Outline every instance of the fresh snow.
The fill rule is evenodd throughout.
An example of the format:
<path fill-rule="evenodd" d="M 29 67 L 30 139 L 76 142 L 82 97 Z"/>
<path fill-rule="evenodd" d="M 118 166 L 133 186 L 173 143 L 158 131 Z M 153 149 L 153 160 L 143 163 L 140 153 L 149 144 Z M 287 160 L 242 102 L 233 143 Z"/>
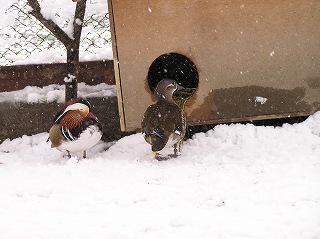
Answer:
<path fill-rule="evenodd" d="M 140 133 L 125 137 L 116 142 L 110 143 L 101 142 L 88 151 L 88 159 L 78 161 L 81 157 L 81 152 L 74 154 L 70 160 L 62 156 L 65 154 L 51 147 L 46 141 L 48 136 L 47 132 L 5 141 L 0 145 L 0 186 L 0 238 L 17 239 L 57 238 L 62 239 L 149 238 L 202 239 L 223 238 L 261 238 L 315 239 L 320 237 L 320 111 L 301 123 L 292 125 L 285 124 L 281 127 L 269 127 L 237 124 L 219 125 L 206 133 L 198 133 L 184 143 L 182 155 L 175 159 L 159 162 L 150 158 L 150 147 L 144 140 Z M 164 153 L 172 153 L 172 149 L 166 149 Z"/>

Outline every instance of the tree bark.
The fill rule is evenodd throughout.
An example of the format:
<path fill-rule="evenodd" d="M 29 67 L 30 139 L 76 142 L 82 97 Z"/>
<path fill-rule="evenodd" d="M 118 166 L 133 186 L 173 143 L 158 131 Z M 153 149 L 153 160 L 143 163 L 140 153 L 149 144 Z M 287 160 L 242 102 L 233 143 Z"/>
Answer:
<path fill-rule="evenodd" d="M 79 54 L 80 42 L 82 30 L 83 22 L 85 13 L 86 3 L 87 0 L 82 0 L 77 2 L 73 24 L 73 40 L 71 44 L 67 48 L 67 68 L 68 76 L 66 82 L 65 80 L 66 86 L 66 93 L 65 97 L 66 101 L 73 99 L 77 97 L 77 81 L 79 74 Z"/>
<path fill-rule="evenodd" d="M 81 0 L 77 1 L 75 13 L 73 21 L 73 38 L 69 37 L 58 25 L 51 20 L 44 17 L 41 12 L 41 8 L 38 0 L 27 0 L 32 9 L 30 13 L 32 15 L 44 25 L 47 29 L 51 31 L 58 40 L 61 41 L 66 48 L 67 52 L 67 68 L 66 66 L 67 75 L 65 79 L 65 101 L 68 101 L 72 99 L 77 98 L 77 81 L 79 73 L 79 53 L 80 41 L 83 23 L 85 13 L 86 3 L 87 0 Z"/>
<path fill-rule="evenodd" d="M 67 78 L 66 76 L 64 80 L 65 82 L 65 100 L 66 102 L 72 99 L 78 98 L 77 97 L 77 81 L 79 73 L 79 52 L 74 50 L 71 44 L 71 46 L 67 48 Z"/>

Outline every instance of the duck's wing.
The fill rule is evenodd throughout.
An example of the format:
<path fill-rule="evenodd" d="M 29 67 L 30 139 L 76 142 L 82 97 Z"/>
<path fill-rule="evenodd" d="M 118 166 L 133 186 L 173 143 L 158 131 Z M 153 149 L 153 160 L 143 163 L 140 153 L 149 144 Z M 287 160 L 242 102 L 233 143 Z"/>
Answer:
<path fill-rule="evenodd" d="M 142 120 L 141 126 L 141 130 L 144 137 L 147 142 L 153 146 L 153 151 L 159 151 L 163 149 L 168 142 L 169 138 L 171 138 L 175 141 L 179 140 L 181 135 L 183 139 L 185 132 L 185 120 L 181 118 L 182 111 L 177 105 L 169 103 L 160 102 L 153 105 L 149 106 Z"/>
<path fill-rule="evenodd" d="M 94 116 L 91 112 L 84 118 L 79 118 L 75 116 L 71 116 L 67 115 L 66 117 L 70 117 L 73 119 L 66 121 L 70 123 L 60 124 L 61 128 L 61 133 L 66 140 L 70 141 L 74 141 L 78 138 L 79 138 L 82 133 L 90 126 L 96 126 L 98 131 L 102 131 L 102 127 L 101 124 L 96 116 Z"/>

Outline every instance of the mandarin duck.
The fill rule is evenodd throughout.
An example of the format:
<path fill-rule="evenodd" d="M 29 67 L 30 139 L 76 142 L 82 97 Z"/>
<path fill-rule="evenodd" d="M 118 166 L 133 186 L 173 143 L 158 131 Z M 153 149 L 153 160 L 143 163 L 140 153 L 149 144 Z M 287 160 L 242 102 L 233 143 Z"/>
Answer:
<path fill-rule="evenodd" d="M 65 104 L 58 114 L 54 117 L 54 123 L 49 132 L 49 138 L 52 144 L 52 147 L 54 147 L 61 151 L 66 150 L 69 158 L 71 157 L 70 152 L 74 152 L 83 151 L 83 158 L 86 158 L 86 150 L 92 147 L 97 144 L 100 140 L 102 136 L 102 128 L 101 124 L 98 119 L 91 111 L 91 106 L 89 102 L 85 99 L 81 98 L 77 98 L 69 101 Z"/>
<path fill-rule="evenodd" d="M 165 160 L 171 157 L 177 157 L 178 145 L 180 153 L 182 143 L 186 130 L 186 119 L 183 111 L 175 102 L 172 97 L 175 91 L 184 89 L 185 88 L 177 84 L 175 80 L 165 78 L 160 81 L 155 89 L 154 94 L 157 100 L 155 104 L 150 105 L 147 109 L 142 119 L 141 128 L 142 134 L 147 143 L 149 143 L 152 147 L 154 158 L 158 160 Z M 160 156 L 159 152 L 166 146 L 171 146 L 174 145 L 174 154 L 168 157 Z"/>

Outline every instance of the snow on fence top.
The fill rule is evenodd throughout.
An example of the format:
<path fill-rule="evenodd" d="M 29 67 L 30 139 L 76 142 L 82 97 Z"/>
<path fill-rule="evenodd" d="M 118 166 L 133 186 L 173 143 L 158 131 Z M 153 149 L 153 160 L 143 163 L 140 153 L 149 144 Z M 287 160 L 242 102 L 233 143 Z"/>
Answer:
<path fill-rule="evenodd" d="M 34 64 L 41 63 L 66 62 L 66 50 L 62 43 L 56 39 L 54 35 L 32 16 L 28 13 L 30 7 L 26 0 L 9 0 L 0 7 L 1 12 L 5 13 L 0 24 L 0 65 Z M 80 61 L 99 60 L 112 58 L 111 39 L 107 1 L 108 0 L 89 0 L 87 4 L 86 12 L 82 34 L 80 48 Z M 62 29 L 68 32 L 72 23 L 72 19 L 74 14 L 76 3 L 69 1 L 50 0 L 45 2 L 40 0 L 43 15 L 57 23 Z"/>
<path fill-rule="evenodd" d="M 8 92 L 0 92 L 0 103 L 5 102 L 10 102 L 14 103 L 18 102 L 35 103 L 47 103 L 54 102 L 63 103 L 65 99 L 64 90 L 65 90 L 64 85 L 51 84 L 53 85 L 43 86 L 45 87 L 28 86 L 21 90 Z M 116 97 L 116 89 L 115 85 L 109 85 L 105 83 L 101 83 L 97 85 L 91 86 L 82 82 L 78 84 L 78 93 L 79 97 L 91 98 L 100 97 L 108 98 L 109 97 Z"/>

